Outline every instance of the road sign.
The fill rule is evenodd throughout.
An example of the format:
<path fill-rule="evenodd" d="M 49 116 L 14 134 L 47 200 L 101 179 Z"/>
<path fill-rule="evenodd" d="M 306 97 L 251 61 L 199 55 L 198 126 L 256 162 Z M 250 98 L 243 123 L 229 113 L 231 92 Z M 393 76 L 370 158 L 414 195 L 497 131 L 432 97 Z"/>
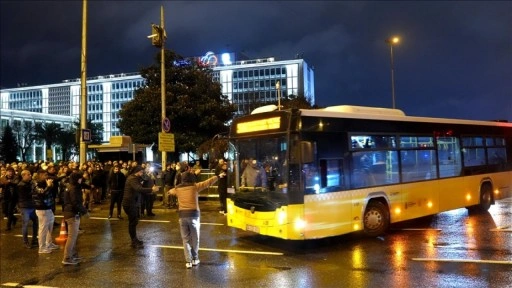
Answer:
<path fill-rule="evenodd" d="M 168 133 L 170 132 L 171 126 L 170 120 L 168 118 L 164 118 L 162 121 L 162 130 Z"/>
<path fill-rule="evenodd" d="M 170 133 L 166 133 L 160 132 L 159 135 L 159 141 L 158 145 L 159 151 L 170 152 L 175 152 L 175 145 L 174 134 Z"/>
<path fill-rule="evenodd" d="M 82 129 L 82 141 L 85 142 L 91 142 L 91 130 L 89 129 Z"/>

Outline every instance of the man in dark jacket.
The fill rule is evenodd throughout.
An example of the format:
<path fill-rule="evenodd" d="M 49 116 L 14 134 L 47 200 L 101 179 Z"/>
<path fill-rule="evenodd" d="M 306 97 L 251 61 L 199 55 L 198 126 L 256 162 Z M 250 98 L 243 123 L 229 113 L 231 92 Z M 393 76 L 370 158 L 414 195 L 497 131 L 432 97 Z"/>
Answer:
<path fill-rule="evenodd" d="M 20 208 L 22 217 L 22 235 L 25 248 L 31 248 L 37 246 L 38 220 L 37 216 L 35 212 L 35 205 L 33 199 L 32 200 L 33 185 L 31 172 L 28 170 L 23 170 L 21 173 L 21 180 L 18 184 L 18 207 Z M 28 225 L 29 221 L 32 221 L 32 240 L 30 245 L 28 239 Z"/>
<path fill-rule="evenodd" d="M 51 253 L 54 249 L 60 249 L 60 247 L 52 242 L 53 223 L 55 218 L 52 209 L 54 203 L 51 188 L 53 185 L 53 180 L 47 178 L 47 170 L 38 170 L 38 181 L 32 194 L 39 223 L 38 237 L 39 241 L 39 254 Z"/>
<path fill-rule="evenodd" d="M 112 218 L 113 213 L 114 205 L 117 204 L 117 218 L 122 220 L 121 213 L 121 206 L 126 179 L 125 175 L 120 171 L 120 167 L 116 165 L 113 167 L 113 171 L 109 178 L 109 187 L 111 196 L 111 200 L 108 219 Z"/>
<path fill-rule="evenodd" d="M 136 229 L 138 222 L 140 209 L 141 195 L 142 193 L 146 194 L 150 194 L 159 190 L 159 186 L 154 186 L 151 188 L 144 188 L 142 185 L 142 176 L 144 172 L 144 168 L 140 166 L 135 166 L 132 170 L 126 181 L 125 186 L 122 204 L 124 210 L 128 217 L 129 223 L 129 232 L 131 239 L 131 246 L 135 248 L 143 247 L 143 242 L 137 238 Z"/>
<path fill-rule="evenodd" d="M 52 179 L 53 181 L 53 187 L 52 185 L 51 190 L 52 196 L 54 201 L 53 202 L 52 212 L 55 214 L 56 208 L 56 200 L 58 195 L 59 197 L 59 191 L 60 181 L 65 177 L 63 176 L 59 176 L 58 177 L 56 168 L 53 163 L 47 167 L 47 169 L 48 179 Z M 54 226 L 60 226 L 60 223 L 54 221 Z"/>
<path fill-rule="evenodd" d="M 102 192 L 104 184 L 105 186 L 106 179 L 105 174 L 99 163 L 95 164 L 95 169 L 92 174 L 91 177 L 92 188 L 91 192 L 93 195 L 95 204 L 100 204 L 103 199 L 102 198 Z"/>
<path fill-rule="evenodd" d="M 76 243 L 79 231 L 80 222 L 80 218 L 82 215 L 89 216 L 87 209 L 83 206 L 82 189 L 81 183 L 83 180 L 82 175 L 83 173 L 77 170 L 72 173 L 69 178 L 69 182 L 66 188 L 63 192 L 63 203 L 64 201 L 63 214 L 64 220 L 67 224 L 68 230 L 68 236 L 64 251 L 64 258 L 61 264 L 68 265 L 75 265 L 79 263 L 82 258 L 78 256 L 76 248 Z"/>
<path fill-rule="evenodd" d="M 174 187 L 175 175 L 176 175 L 175 164 L 173 163 L 171 164 L 167 164 L 165 172 L 163 172 L 162 177 L 162 181 L 164 185 L 164 190 L 162 202 L 162 205 L 168 208 L 175 206 L 176 202 L 176 198 L 174 197 L 170 199 L 169 200 L 170 197 L 166 192 L 170 190 L 170 189 Z"/>
<path fill-rule="evenodd" d="M 18 195 L 17 190 L 17 185 L 19 181 L 17 176 L 13 167 L 8 167 L 4 176 L 0 178 L 0 188 L 2 188 L 3 198 L 2 209 L 4 214 L 7 219 L 7 225 L 6 230 L 10 231 L 12 226 L 15 226 L 17 219 L 14 215 L 15 209 L 17 202 Z"/>

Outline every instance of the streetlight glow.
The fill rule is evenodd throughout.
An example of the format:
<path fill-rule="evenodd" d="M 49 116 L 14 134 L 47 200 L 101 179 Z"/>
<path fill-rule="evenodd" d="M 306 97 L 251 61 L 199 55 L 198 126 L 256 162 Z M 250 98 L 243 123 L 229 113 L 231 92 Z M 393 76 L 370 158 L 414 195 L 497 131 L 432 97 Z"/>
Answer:
<path fill-rule="evenodd" d="M 393 50 L 393 46 L 399 43 L 401 38 L 394 36 L 385 40 L 385 42 L 389 44 L 390 48 L 391 64 L 391 78 L 392 98 L 392 108 L 395 109 L 396 107 L 395 102 L 395 98 L 394 69 L 394 63 Z"/>

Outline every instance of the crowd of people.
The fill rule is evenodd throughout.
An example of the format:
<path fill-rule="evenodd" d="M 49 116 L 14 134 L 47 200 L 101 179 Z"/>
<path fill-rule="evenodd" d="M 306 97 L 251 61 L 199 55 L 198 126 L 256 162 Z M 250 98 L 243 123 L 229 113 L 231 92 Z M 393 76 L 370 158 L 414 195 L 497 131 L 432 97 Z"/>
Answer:
<path fill-rule="evenodd" d="M 115 215 L 122 221 L 122 209 L 128 217 L 128 227 L 132 248 L 143 248 L 143 241 L 137 238 L 136 228 L 140 217 L 154 217 L 153 208 L 160 186 L 156 185 L 157 176 L 151 171 L 149 163 L 139 164 L 135 161 L 110 161 L 104 162 L 90 161 L 80 165 L 75 162 L 63 162 L 57 163 L 40 161 L 36 163 L 15 162 L 8 164 L 0 163 L 0 198 L 7 225 L 5 231 L 11 231 L 19 220 L 15 215 L 18 211 L 21 216 L 23 245 L 29 249 L 38 247 L 38 254 L 51 253 L 61 247 L 52 242 L 53 228 L 62 225 L 54 220 L 57 205 L 62 205 L 62 213 L 68 236 L 64 250 L 63 265 L 77 265 L 82 259 L 76 251 L 76 243 L 80 229 L 80 217 L 89 215 L 93 208 L 110 198 L 108 220 Z M 220 212 L 226 214 L 227 185 L 226 176 L 227 164 L 221 159 L 213 177 L 201 182 L 197 181 L 201 167 L 191 167 L 187 162 L 169 163 L 160 176 L 164 186 L 162 204 L 165 208 L 177 208 L 179 213 L 180 229 L 185 252 L 186 267 L 190 268 L 200 263 L 197 254 L 199 243 L 199 209 L 198 200 L 199 192 L 219 180 Z M 32 238 L 29 242 L 29 223 L 32 222 Z"/>

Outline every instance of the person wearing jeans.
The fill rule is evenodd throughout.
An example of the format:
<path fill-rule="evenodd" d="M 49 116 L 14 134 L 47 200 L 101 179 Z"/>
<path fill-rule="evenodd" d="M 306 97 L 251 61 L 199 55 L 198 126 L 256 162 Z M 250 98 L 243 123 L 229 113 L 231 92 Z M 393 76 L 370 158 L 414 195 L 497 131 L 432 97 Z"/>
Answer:
<path fill-rule="evenodd" d="M 38 170 L 38 181 L 32 194 L 39 223 L 38 239 L 39 241 L 39 254 L 51 253 L 53 250 L 60 249 L 60 247 L 52 242 L 53 223 L 55 218 L 52 210 L 53 204 L 53 197 L 51 189 L 54 180 L 47 178 L 47 172 L 44 170 Z"/>
<path fill-rule="evenodd" d="M 184 254 L 186 262 L 186 268 L 189 269 L 193 266 L 197 266 L 200 262 L 198 253 L 199 247 L 200 225 L 200 211 L 198 201 L 199 192 L 205 189 L 209 186 L 215 183 L 218 179 L 226 176 L 225 172 L 221 172 L 218 176 L 214 176 L 204 181 L 196 183 L 196 176 L 198 170 L 193 171 L 191 169 L 181 174 L 181 183 L 166 193 L 173 195 L 176 195 L 178 199 L 179 209 L 178 207 L 180 231 L 184 248 Z"/>
<path fill-rule="evenodd" d="M 80 221 L 80 216 L 84 214 L 87 218 L 89 214 L 83 203 L 82 194 L 82 187 L 81 183 L 83 180 L 83 174 L 79 171 L 75 171 L 70 175 L 69 182 L 63 194 L 63 200 L 64 204 L 63 211 L 63 216 L 68 228 L 68 236 L 64 250 L 64 255 L 62 264 L 67 265 L 76 265 L 83 259 L 77 254 L 76 244 L 79 231 Z"/>
<path fill-rule="evenodd" d="M 21 180 L 18 184 L 18 206 L 20 209 L 22 217 L 22 235 L 24 244 L 26 248 L 31 248 L 37 245 L 38 221 L 35 211 L 35 207 L 34 202 L 32 198 L 32 191 L 33 185 L 31 173 L 29 170 L 23 170 L 21 173 Z M 32 221 L 32 240 L 29 244 L 28 237 L 28 227 L 29 221 Z"/>

